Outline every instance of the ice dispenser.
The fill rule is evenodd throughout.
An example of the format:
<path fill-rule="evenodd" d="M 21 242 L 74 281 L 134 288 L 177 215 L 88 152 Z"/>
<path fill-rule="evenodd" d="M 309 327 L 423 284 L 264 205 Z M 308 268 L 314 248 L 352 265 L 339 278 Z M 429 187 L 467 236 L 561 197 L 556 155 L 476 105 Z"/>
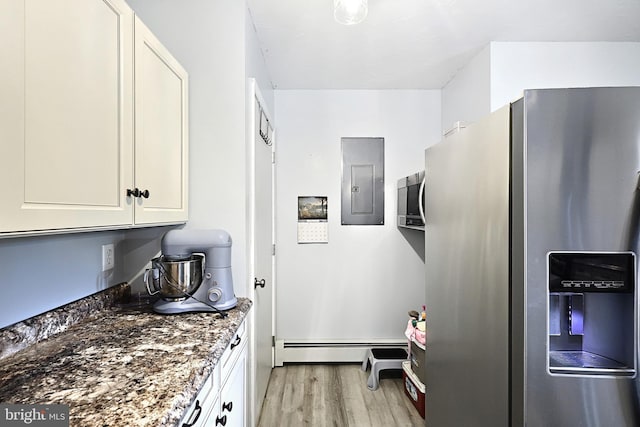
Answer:
<path fill-rule="evenodd" d="M 548 360 L 549 370 L 552 374 L 571 375 L 593 375 L 636 376 L 637 325 L 636 288 L 636 261 L 633 253 L 551 252 L 548 256 Z"/>

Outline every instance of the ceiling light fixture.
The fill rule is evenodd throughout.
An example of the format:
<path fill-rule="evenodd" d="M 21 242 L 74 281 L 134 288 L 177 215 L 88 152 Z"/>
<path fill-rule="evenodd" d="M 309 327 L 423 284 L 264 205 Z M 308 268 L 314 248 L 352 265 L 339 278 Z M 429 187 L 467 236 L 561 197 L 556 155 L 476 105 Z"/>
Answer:
<path fill-rule="evenodd" d="M 346 25 L 351 25 L 356 24 L 362 21 L 366 18 L 368 11 L 368 0 L 334 0 L 334 17 L 337 22 Z"/>

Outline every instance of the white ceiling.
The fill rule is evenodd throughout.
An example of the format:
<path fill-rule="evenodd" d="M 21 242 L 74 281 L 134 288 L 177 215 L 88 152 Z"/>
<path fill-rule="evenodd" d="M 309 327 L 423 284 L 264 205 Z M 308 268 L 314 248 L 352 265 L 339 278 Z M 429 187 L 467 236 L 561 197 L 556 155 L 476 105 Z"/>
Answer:
<path fill-rule="evenodd" d="M 438 89 L 443 87 L 456 72 L 491 41 L 640 41 L 640 0 L 369 0 L 369 12 L 365 22 L 352 26 L 339 25 L 333 19 L 333 0 L 248 0 L 249 7 L 274 87 L 280 89 Z"/>

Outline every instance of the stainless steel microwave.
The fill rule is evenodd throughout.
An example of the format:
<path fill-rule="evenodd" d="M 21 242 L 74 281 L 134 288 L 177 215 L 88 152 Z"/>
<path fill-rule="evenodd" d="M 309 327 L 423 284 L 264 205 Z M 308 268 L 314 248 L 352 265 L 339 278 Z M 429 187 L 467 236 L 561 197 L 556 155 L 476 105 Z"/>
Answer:
<path fill-rule="evenodd" d="M 398 227 L 415 229 L 424 231 L 425 222 L 424 211 L 424 196 L 425 172 L 421 171 L 398 180 L 397 191 L 397 223 Z"/>

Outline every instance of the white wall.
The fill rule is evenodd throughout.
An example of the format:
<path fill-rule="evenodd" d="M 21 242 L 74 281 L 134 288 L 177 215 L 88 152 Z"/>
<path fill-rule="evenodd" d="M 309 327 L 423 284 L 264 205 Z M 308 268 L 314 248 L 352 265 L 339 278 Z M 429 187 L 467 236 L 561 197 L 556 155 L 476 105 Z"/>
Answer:
<path fill-rule="evenodd" d="M 490 79 L 491 45 L 488 45 L 480 52 L 446 84 L 442 91 L 442 130 L 445 131 L 451 128 L 456 121 L 466 122 L 473 122 L 489 113 L 491 93 Z"/>
<path fill-rule="evenodd" d="M 248 292 L 248 255 L 249 228 L 248 203 L 248 153 L 245 134 L 246 77 L 256 77 L 267 103 L 273 104 L 273 92 L 245 2 L 236 0 L 192 0 L 187 2 L 176 0 L 128 0 L 133 9 L 189 72 L 190 156 L 190 217 L 186 228 L 222 228 L 229 232 L 233 238 L 232 261 L 234 287 L 237 295 L 246 296 Z"/>
<path fill-rule="evenodd" d="M 245 31 L 246 37 L 246 76 L 255 79 L 261 94 L 266 104 L 266 107 L 274 120 L 276 115 L 274 103 L 274 92 L 271 77 L 266 67 L 265 61 L 262 53 L 249 10 L 247 8 L 245 23 L 246 27 Z"/>
<path fill-rule="evenodd" d="M 491 46 L 491 112 L 521 97 L 523 89 L 544 88 L 621 86 L 640 86 L 640 43 L 620 42 L 576 43 L 537 43 L 493 42 Z"/>
<path fill-rule="evenodd" d="M 131 7 L 185 68 L 189 74 L 189 136 L 190 140 L 189 215 L 188 228 L 221 228 L 229 232 L 233 239 L 232 262 L 234 285 L 238 294 L 243 295 L 245 291 L 246 273 L 245 241 L 246 237 L 245 206 L 245 191 L 246 183 L 244 161 L 246 151 L 244 136 L 245 99 L 244 52 L 245 11 L 244 2 L 229 0 L 214 1 L 202 0 L 181 1 L 171 0 L 128 0 Z"/>
<path fill-rule="evenodd" d="M 640 86 L 640 43 L 621 42 L 492 42 L 484 49 L 443 88 L 442 96 L 443 100 L 443 129 L 447 129 L 456 121 L 473 122 L 508 103 L 518 99 L 526 89 L 569 87 L 630 86 Z"/>
<path fill-rule="evenodd" d="M 403 176 L 424 169 L 423 150 L 440 139 L 440 91 L 275 90 L 278 135 L 276 156 L 277 302 L 276 334 L 278 339 L 327 340 L 393 338 L 402 338 L 408 310 L 418 309 L 423 302 L 424 264 L 424 239 L 418 232 L 411 230 L 400 232 L 396 226 L 396 181 Z M 341 137 L 385 137 L 385 224 L 381 226 L 342 226 L 340 219 L 341 159 Z M 297 244 L 297 197 L 305 195 L 328 196 L 329 212 L 329 244 Z"/>

